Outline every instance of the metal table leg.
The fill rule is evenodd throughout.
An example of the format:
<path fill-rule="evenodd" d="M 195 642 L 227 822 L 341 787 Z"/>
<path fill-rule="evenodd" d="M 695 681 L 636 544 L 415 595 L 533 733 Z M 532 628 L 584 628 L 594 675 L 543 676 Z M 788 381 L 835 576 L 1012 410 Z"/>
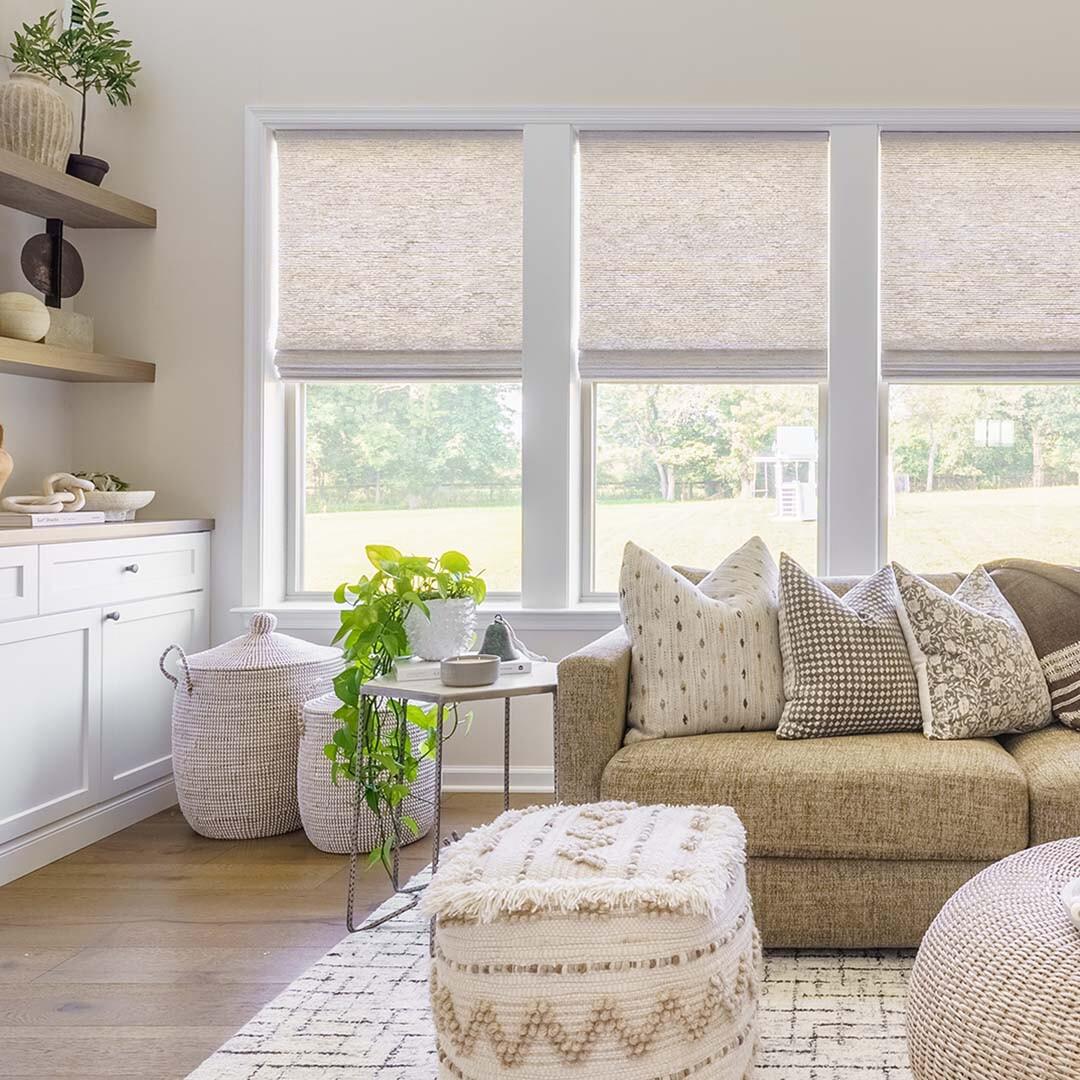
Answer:
<path fill-rule="evenodd" d="M 439 855 L 441 843 L 441 802 L 443 771 L 443 741 L 444 707 L 441 703 L 437 707 L 436 730 L 435 801 L 434 812 L 431 874 L 434 875 L 438 867 Z M 435 947 L 435 916 L 431 917 L 429 931 L 429 954 L 434 957 Z"/>
<path fill-rule="evenodd" d="M 510 809 L 510 749 L 511 727 L 511 698 L 507 697 L 504 701 L 504 759 L 503 782 L 503 808 L 504 812 Z"/>

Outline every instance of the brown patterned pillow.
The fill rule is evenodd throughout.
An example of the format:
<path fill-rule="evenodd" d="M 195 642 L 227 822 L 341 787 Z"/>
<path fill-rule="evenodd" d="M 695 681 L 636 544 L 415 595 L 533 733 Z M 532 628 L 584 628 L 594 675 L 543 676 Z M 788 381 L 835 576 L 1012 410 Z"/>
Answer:
<path fill-rule="evenodd" d="M 930 738 L 947 739 L 977 738 L 1038 729 L 1051 722 L 1051 705 L 1047 685 L 1030 640 L 1020 620 L 986 570 L 980 565 L 951 596 L 894 562 L 893 567 L 903 604 L 905 629 L 919 684 L 924 733 Z"/>
<path fill-rule="evenodd" d="M 783 659 L 785 706 L 776 735 L 788 739 L 920 729 L 921 721 L 917 682 L 897 612 L 899 601 L 892 570 L 887 566 L 840 597 L 783 553 L 780 564 L 780 646 Z"/>
<path fill-rule="evenodd" d="M 987 566 L 995 583 L 1022 621 L 1038 657 L 1049 687 L 1054 714 L 1062 724 L 1080 731 L 1080 569 L 1024 559 L 1006 559 Z"/>

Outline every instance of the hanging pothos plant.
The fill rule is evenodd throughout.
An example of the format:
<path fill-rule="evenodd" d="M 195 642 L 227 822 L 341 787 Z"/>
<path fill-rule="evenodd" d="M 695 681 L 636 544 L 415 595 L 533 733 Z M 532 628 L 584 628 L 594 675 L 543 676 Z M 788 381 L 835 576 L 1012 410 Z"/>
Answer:
<path fill-rule="evenodd" d="M 459 552 L 447 551 L 437 559 L 426 556 L 406 556 L 391 546 L 368 545 L 365 553 L 375 571 L 353 583 L 340 584 L 334 594 L 335 603 L 344 605 L 334 642 L 342 645 L 347 665 L 334 682 L 335 693 L 342 703 L 335 716 L 342 724 L 324 750 L 335 782 L 344 777 L 358 787 L 358 791 L 378 823 L 379 844 L 370 854 L 370 863 L 381 862 L 390 874 L 393 848 L 419 835 L 419 823 L 399 810 L 418 777 L 421 761 L 435 754 L 437 736 L 435 715 L 419 706 L 398 700 L 361 698 L 360 689 L 369 680 L 392 673 L 394 660 L 409 653 L 404 619 L 414 605 L 428 615 L 427 601 L 468 597 L 480 603 L 487 592 L 483 579 L 472 572 L 468 558 Z M 427 732 L 418 755 L 414 753 L 408 730 L 409 723 Z M 458 726 L 456 713 L 448 738 Z"/>

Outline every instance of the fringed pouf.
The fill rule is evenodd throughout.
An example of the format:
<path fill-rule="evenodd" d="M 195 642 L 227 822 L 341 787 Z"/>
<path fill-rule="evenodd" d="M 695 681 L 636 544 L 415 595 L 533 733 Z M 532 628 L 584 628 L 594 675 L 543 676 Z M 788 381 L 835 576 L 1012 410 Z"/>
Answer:
<path fill-rule="evenodd" d="M 743 827 L 731 808 L 646 806 L 613 802 L 571 807 L 557 806 L 507 812 L 449 848 L 424 899 L 436 925 L 431 991 L 442 1078 L 546 1080 L 554 1076 L 622 1080 L 692 1077 L 702 1080 L 745 1080 L 753 1069 L 759 947 L 745 881 Z"/>
<path fill-rule="evenodd" d="M 923 938 L 912 972 L 907 1009 L 908 1046 L 915 1080 L 1076 1080 L 1080 1075 L 1080 931 L 1072 922 L 1060 897 L 1065 884 L 1080 875 L 1080 837 L 1049 843 L 1009 856 L 973 877 L 947 902 Z"/>

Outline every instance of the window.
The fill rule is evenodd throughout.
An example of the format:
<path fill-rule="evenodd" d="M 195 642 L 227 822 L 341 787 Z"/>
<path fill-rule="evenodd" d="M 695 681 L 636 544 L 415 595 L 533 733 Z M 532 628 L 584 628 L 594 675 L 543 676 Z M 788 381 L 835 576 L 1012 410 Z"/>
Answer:
<path fill-rule="evenodd" d="M 1080 383 L 1053 385 L 897 385 L 890 389 L 890 480 L 889 555 L 910 568 L 920 570 L 963 571 L 989 559 L 1013 556 L 1075 564 L 1080 553 Z"/>
<path fill-rule="evenodd" d="M 818 426 L 816 385 L 791 385 L 793 380 L 822 381 L 826 376 L 828 139 L 820 133 L 602 133 L 581 135 L 581 376 L 595 379 L 592 588 L 597 594 L 615 591 L 623 544 L 630 539 L 675 561 L 709 567 L 755 533 L 816 568 Z"/>
<path fill-rule="evenodd" d="M 810 385 L 603 384 L 596 386 L 595 452 L 594 589 L 600 593 L 616 591 L 624 543 L 629 539 L 675 563 L 710 568 L 754 534 L 762 536 L 776 554 L 783 549 L 813 571 L 817 547 L 818 389 Z"/>
<path fill-rule="evenodd" d="M 1080 215 L 1075 178 L 1080 172 L 1080 136 L 1072 133 L 886 133 L 882 138 L 882 293 L 883 373 L 889 381 L 889 555 L 917 570 L 962 570 L 994 557 L 1020 556 L 1075 563 L 1078 551 L 1077 516 L 1080 502 L 1080 383 L 1031 382 L 1080 375 Z M 962 379 L 980 384 L 942 386 L 942 381 Z"/>
<path fill-rule="evenodd" d="M 412 551 L 465 550 L 485 574 L 491 592 L 518 593 L 521 581 L 521 136 L 519 132 L 345 131 L 278 134 L 277 325 L 275 361 L 280 376 L 302 384 L 297 447 L 303 449 L 302 482 L 297 485 L 293 594 L 324 593 L 365 570 L 364 545 L 384 542 Z"/>
<path fill-rule="evenodd" d="M 521 515 L 521 395 L 518 383 L 412 383 L 336 382 L 307 384 L 304 403 L 305 461 L 301 576 L 303 592 L 324 593 L 366 571 L 365 544 L 384 543 L 411 551 L 421 544 L 428 553 L 454 549 L 467 552 L 493 592 L 513 593 L 520 589 Z"/>
<path fill-rule="evenodd" d="M 1080 112 L 1039 113 L 1062 131 L 992 130 L 995 113 L 883 110 L 875 123 L 865 111 L 600 109 L 318 110 L 252 108 L 249 114 L 248 305 L 245 467 L 245 605 L 315 600 L 362 569 L 364 544 L 384 541 L 422 552 L 461 547 L 484 569 L 493 592 L 542 613 L 587 600 L 611 601 L 624 542 L 634 540 L 673 562 L 710 566 L 753 533 L 825 574 L 869 573 L 886 556 L 920 570 L 961 569 L 1003 554 L 1077 562 L 1080 497 Z M 608 614 L 582 614 L 601 630 Z"/>

